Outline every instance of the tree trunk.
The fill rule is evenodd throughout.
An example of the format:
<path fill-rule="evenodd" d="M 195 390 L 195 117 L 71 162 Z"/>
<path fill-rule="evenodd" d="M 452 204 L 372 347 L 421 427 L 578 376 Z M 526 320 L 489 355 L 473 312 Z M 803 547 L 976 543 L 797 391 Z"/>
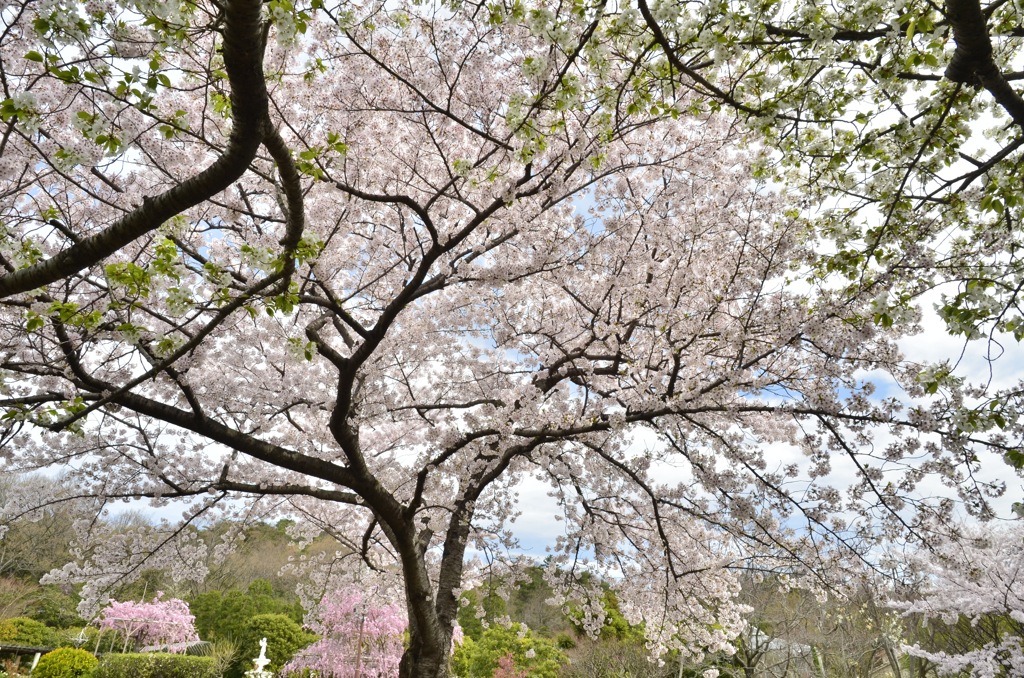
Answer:
<path fill-rule="evenodd" d="M 433 628 L 438 629 L 444 628 L 437 618 L 437 613 L 433 605 L 428 602 L 424 609 L 413 610 L 411 601 L 409 607 L 409 645 L 402 657 L 399 668 L 399 678 L 449 678 L 450 634 L 434 633 L 422 628 L 417 620 L 425 617 L 434 621 Z"/>
<path fill-rule="evenodd" d="M 429 539 L 426 533 L 421 534 L 419 540 L 408 536 L 414 532 L 409 528 L 395 543 L 400 544 L 408 614 L 409 645 L 402 657 L 399 668 L 399 678 L 448 678 L 452 628 L 455 610 L 449 609 L 450 605 L 438 605 L 426 565 L 425 554 Z M 440 580 L 445 580 L 446 563 L 442 563 Z"/>
<path fill-rule="evenodd" d="M 401 659 L 399 678 L 448 678 L 452 641 L 453 625 L 458 611 L 459 603 L 456 593 L 462 582 L 465 554 L 473 512 L 472 503 L 480 496 L 477 492 L 468 494 L 452 513 L 444 540 L 436 591 L 432 587 L 428 574 L 425 557 L 433 533 L 423 530 L 416 539 L 408 538 L 415 532 L 411 524 L 392 541 L 401 549 L 403 570 L 408 608 L 410 645 Z"/>
<path fill-rule="evenodd" d="M 399 678 L 449 678 L 449 658 L 447 650 L 438 655 L 435 648 L 429 648 L 424 644 L 411 642 L 410 646 L 403 655 L 399 669 Z"/>

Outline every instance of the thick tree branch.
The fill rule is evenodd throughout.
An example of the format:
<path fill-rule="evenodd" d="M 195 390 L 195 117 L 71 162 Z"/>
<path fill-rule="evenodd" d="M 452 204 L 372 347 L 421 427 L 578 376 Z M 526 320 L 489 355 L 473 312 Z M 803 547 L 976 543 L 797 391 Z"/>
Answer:
<path fill-rule="evenodd" d="M 957 46 L 944 74 L 950 81 L 982 86 L 993 96 L 1019 127 L 1024 127 L 1024 100 L 1009 83 L 994 61 L 992 45 L 985 18 L 978 0 L 946 0 L 948 18 L 953 28 L 953 38 Z"/>
<path fill-rule="evenodd" d="M 277 467 L 345 486 L 355 485 L 352 475 L 347 469 L 334 463 L 296 452 L 274 444 L 263 441 L 207 417 L 199 417 L 194 414 L 134 393 L 124 393 L 114 401 L 135 412 L 189 431 Z"/>
<path fill-rule="evenodd" d="M 210 489 L 225 492 L 238 492 L 251 494 L 257 496 L 271 495 L 290 496 L 306 496 L 332 502 L 362 506 L 366 503 L 355 493 L 327 489 L 303 484 L 276 484 L 270 485 L 221 480 L 211 485 Z"/>
<path fill-rule="evenodd" d="M 277 130 L 270 127 L 269 122 L 263 136 L 263 143 L 276 163 L 286 201 L 286 233 L 279 243 L 283 248 L 283 267 L 286 277 L 291 275 L 295 268 L 295 259 L 294 254 L 300 242 L 305 226 L 304 202 L 299 174 L 288 147 Z"/>
<path fill-rule="evenodd" d="M 101 232 L 83 239 L 47 260 L 0 277 L 0 298 L 26 292 L 51 283 L 97 263 L 133 241 L 154 230 L 167 220 L 224 190 L 241 177 L 255 156 L 262 139 L 264 123 L 268 115 L 268 96 L 262 66 L 264 46 L 260 20 L 261 1 L 257 0 L 232 0 L 225 4 L 223 55 L 231 89 L 233 127 L 224 153 L 205 170 L 157 196 L 145 198 L 142 204 Z"/>
<path fill-rule="evenodd" d="M 262 279 L 254 286 L 235 298 L 218 311 L 216 315 L 199 331 L 189 340 L 164 359 L 156 363 L 143 373 L 101 397 L 90 405 L 58 423 L 54 428 L 62 429 L 82 419 L 92 412 L 111 402 L 116 402 L 117 397 L 153 378 L 190 352 L 195 350 L 219 326 L 237 310 L 253 299 L 257 295 L 264 292 L 272 294 L 277 290 L 283 291 L 282 286 L 284 273 L 280 272 Z"/>

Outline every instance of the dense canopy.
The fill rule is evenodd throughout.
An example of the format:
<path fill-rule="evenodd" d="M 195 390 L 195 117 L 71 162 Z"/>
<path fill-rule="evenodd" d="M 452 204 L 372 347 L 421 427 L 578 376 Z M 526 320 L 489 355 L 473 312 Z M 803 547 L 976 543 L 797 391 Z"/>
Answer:
<path fill-rule="evenodd" d="M 969 336 L 1019 334 L 1018 187 L 1021 99 L 1012 86 L 1018 19 L 1015 4 L 867 2 L 829 6 L 733 2 L 691 4 L 342 2 L 272 0 L 91 2 L 8 2 L 0 12 L 0 413 L 0 462 L 5 471 L 67 470 L 62 496 L 12 493 L 2 513 L 14 519 L 47 502 L 90 499 L 101 514 L 123 499 L 179 506 L 158 529 L 111 532 L 103 521 L 80 523 L 79 559 L 50 577 L 85 583 L 86 608 L 147 566 L 170 565 L 180 578 L 201 577 L 205 547 L 194 527 L 223 514 L 247 520 L 297 516 L 296 539 L 327 531 L 343 544 L 329 570 L 342 578 L 397 576 L 410 623 L 402 676 L 445 676 L 460 595 L 476 571 L 471 553 L 516 555 L 510 528 L 520 482 L 545 482 L 562 513 L 561 536 L 550 545 L 549 575 L 558 593 L 593 613 L 587 628 L 600 628 L 601 592 L 593 571 L 617 578 L 623 615 L 644 625 L 654 655 L 674 648 L 693 655 L 727 648 L 743 626 L 735 567 L 777 570 L 807 585 L 837 585 L 847 567 L 876 567 L 883 545 L 937 539 L 965 514 L 988 519 L 1006 486 L 1003 456 L 1020 464 L 1017 384 L 998 390 L 900 352 L 919 327 L 918 296 L 951 282 L 941 311 L 951 331 Z M 975 132 L 987 124 L 996 150 L 983 152 Z"/>

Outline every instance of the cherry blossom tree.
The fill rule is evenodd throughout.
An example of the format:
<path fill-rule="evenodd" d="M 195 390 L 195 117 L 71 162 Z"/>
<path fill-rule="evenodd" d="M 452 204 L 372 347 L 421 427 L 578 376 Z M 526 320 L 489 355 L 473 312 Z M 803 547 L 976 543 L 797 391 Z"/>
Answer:
<path fill-rule="evenodd" d="M 56 496 L 27 498 L 38 503 L 91 499 L 100 517 L 121 501 L 148 499 L 164 519 L 159 526 L 115 531 L 103 520 L 79 521 L 75 561 L 49 575 L 53 581 L 83 582 L 84 612 L 93 612 L 112 586 L 164 566 L 178 579 L 202 578 L 208 558 L 224 558 L 239 536 L 231 532 L 209 555 L 194 526 L 220 517 L 244 521 L 302 517 L 291 530 L 299 543 L 330 533 L 344 548 L 294 565 L 325 585 L 340 571 L 398 575 L 410 635 L 398 675 L 445 677 L 460 595 L 472 574 L 467 552 L 515 553 L 509 525 L 523 479 L 546 483 L 562 514 L 563 533 L 551 546 L 548 576 L 557 596 L 583 612 L 585 628 L 597 634 L 605 614 L 599 572 L 617 577 L 621 613 L 644 628 L 652 654 L 725 652 L 744 627 L 734 564 L 783 569 L 796 580 L 823 580 L 846 559 L 868 560 L 878 540 L 926 539 L 950 518 L 957 498 L 982 517 L 1006 483 L 986 481 L 979 469 L 1020 446 L 1020 423 L 946 370 L 904 359 L 895 342 L 916 328 L 914 308 L 903 308 L 900 322 L 882 322 L 888 293 L 905 280 L 895 268 L 837 284 L 799 205 L 759 178 L 765 155 L 745 144 L 734 122 L 703 110 L 698 96 L 638 67 L 637 55 L 605 39 L 626 17 L 602 4 L 494 6 L 270 0 L 9 3 L 1 10 L 0 263 L 0 450 L 4 472 L 67 468 Z M 4 515 L 30 511 L 23 496 Z"/>
<path fill-rule="evenodd" d="M 1024 97 L 1020 94 L 1021 8 L 1012 2 L 972 0 L 867 2 L 850 0 L 826 4 L 751 3 L 744 0 L 691 4 L 677 0 L 637 0 L 607 30 L 616 50 L 635 52 L 638 72 L 698 92 L 703 105 L 730 110 L 746 119 L 766 143 L 778 150 L 777 163 L 763 169 L 804 192 L 808 204 L 828 207 L 818 218 L 819 230 L 834 240 L 835 253 L 825 265 L 854 279 L 899 267 L 911 282 L 893 289 L 877 311 L 884 322 L 895 321 L 923 287 L 955 280 L 942 299 L 941 312 L 950 332 L 968 337 L 1011 335 L 1018 341 L 1024 338 L 1019 295 L 1022 206 L 1018 182 L 1024 137 Z M 1012 391 L 1003 398 L 1015 409 L 1019 399 Z"/>
<path fill-rule="evenodd" d="M 359 592 L 353 590 L 336 592 L 324 597 L 316 611 L 315 619 L 309 628 L 321 638 L 294 657 L 281 669 L 286 674 L 292 672 L 301 673 L 307 669 L 319 676 L 339 678 L 386 678 L 397 675 L 403 651 L 403 634 L 408 626 L 404 606 L 397 604 L 379 605 Z"/>
<path fill-rule="evenodd" d="M 947 648 L 922 647 L 921 642 L 904 649 L 913 655 L 931 661 L 940 675 L 968 675 L 980 678 L 1021 675 L 1024 670 L 1024 528 L 1018 523 L 997 527 L 965 527 L 962 533 L 947 541 L 934 552 L 920 554 L 917 564 L 922 577 L 922 590 L 914 599 L 893 601 L 893 606 L 908 616 L 919 615 L 925 625 L 937 621 L 949 626 L 954 637 Z"/>
<path fill-rule="evenodd" d="M 195 618 L 190 612 L 187 602 L 174 598 L 163 600 L 159 591 L 152 602 L 117 601 L 113 600 L 101 610 L 95 622 L 100 629 L 121 631 L 127 640 L 133 640 L 138 646 L 152 646 L 165 647 L 172 651 L 184 651 L 187 644 L 200 640 L 194 625 Z"/>

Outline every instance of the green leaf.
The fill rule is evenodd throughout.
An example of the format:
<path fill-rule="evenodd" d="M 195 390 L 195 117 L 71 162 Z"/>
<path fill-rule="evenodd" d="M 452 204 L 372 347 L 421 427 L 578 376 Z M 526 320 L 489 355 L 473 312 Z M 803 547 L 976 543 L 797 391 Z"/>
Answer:
<path fill-rule="evenodd" d="M 1020 450 L 1010 450 L 1005 454 L 1005 458 L 1008 463 L 1018 469 L 1024 469 L 1024 453 Z"/>
<path fill-rule="evenodd" d="M 15 107 L 12 99 L 4 99 L 0 104 L 0 120 L 9 121 L 17 115 L 18 111 Z"/>

